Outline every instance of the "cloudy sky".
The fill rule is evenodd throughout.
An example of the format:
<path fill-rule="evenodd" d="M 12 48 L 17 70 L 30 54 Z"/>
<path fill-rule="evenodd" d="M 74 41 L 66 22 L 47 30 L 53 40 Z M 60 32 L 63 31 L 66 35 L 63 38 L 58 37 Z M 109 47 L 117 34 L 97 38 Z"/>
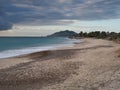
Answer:
<path fill-rule="evenodd" d="M 86 32 L 99 30 L 102 31 L 111 31 L 120 32 L 120 0 L 0 0 L 0 36 L 42 36 L 50 34 L 57 31 L 69 29 L 69 30 L 73 30 L 77 32 L 84 31 L 88 31 Z"/>

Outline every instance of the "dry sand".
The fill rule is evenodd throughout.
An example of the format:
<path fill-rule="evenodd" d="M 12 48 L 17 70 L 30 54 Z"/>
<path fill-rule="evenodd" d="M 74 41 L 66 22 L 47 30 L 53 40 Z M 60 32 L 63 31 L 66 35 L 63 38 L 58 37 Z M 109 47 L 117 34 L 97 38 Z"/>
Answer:
<path fill-rule="evenodd" d="M 0 90 L 120 90 L 120 58 L 118 54 L 119 54 L 120 44 L 115 43 L 111 41 L 104 40 L 98 39 L 84 39 L 85 43 L 76 44 L 73 46 L 69 47 L 59 48 L 58 50 L 48 51 L 39 52 L 27 55 L 21 56 L 14 58 L 10 58 L 2 60 L 0 60 Z"/>

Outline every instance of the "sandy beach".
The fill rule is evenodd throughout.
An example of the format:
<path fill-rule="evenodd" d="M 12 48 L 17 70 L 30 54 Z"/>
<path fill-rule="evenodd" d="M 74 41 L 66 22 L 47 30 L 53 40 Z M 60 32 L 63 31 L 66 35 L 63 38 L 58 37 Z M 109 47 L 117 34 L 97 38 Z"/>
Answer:
<path fill-rule="evenodd" d="M 120 90 L 120 53 L 119 55 L 120 49 L 120 44 L 118 44 L 114 42 L 100 39 L 89 39 L 85 38 L 83 43 L 78 43 L 73 46 L 59 48 L 55 50 L 53 50 L 38 52 L 22 56 L 12 58 L 4 59 L 0 59 L 0 90 Z"/>

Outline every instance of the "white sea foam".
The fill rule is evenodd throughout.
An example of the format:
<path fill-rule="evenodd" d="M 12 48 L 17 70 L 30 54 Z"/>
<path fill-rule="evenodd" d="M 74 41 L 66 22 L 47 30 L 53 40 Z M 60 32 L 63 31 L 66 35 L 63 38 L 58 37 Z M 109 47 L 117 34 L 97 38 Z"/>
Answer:
<path fill-rule="evenodd" d="M 18 56 L 26 54 L 28 54 L 41 51 L 52 50 L 59 48 L 57 47 L 62 47 L 66 46 L 73 45 L 73 43 L 80 42 L 82 42 L 82 40 L 72 40 L 70 41 L 71 40 L 67 41 L 69 43 L 65 44 L 55 44 L 46 46 L 32 47 L 24 48 L 11 50 L 7 50 L 0 52 L 0 58 L 6 58 Z"/>

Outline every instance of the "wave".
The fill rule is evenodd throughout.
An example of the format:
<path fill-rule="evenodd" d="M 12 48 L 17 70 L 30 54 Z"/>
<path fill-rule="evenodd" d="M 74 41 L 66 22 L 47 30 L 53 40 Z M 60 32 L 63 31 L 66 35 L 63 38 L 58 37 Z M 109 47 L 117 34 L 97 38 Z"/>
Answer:
<path fill-rule="evenodd" d="M 0 52 L 0 58 L 6 58 L 18 56 L 22 55 L 36 52 L 41 51 L 52 50 L 57 48 L 56 45 L 54 46 L 49 46 L 41 47 L 43 46 L 37 47 L 32 47 L 19 49 L 9 50 L 7 50 Z"/>
<path fill-rule="evenodd" d="M 54 50 L 60 47 L 68 46 L 72 46 L 74 43 L 78 42 L 82 42 L 82 40 L 72 40 L 70 41 L 66 44 L 56 44 L 44 46 L 31 47 L 19 49 L 9 50 L 7 50 L 0 52 L 0 58 L 5 58 L 14 57 L 18 56 L 32 53 L 42 51 L 50 50 Z"/>

